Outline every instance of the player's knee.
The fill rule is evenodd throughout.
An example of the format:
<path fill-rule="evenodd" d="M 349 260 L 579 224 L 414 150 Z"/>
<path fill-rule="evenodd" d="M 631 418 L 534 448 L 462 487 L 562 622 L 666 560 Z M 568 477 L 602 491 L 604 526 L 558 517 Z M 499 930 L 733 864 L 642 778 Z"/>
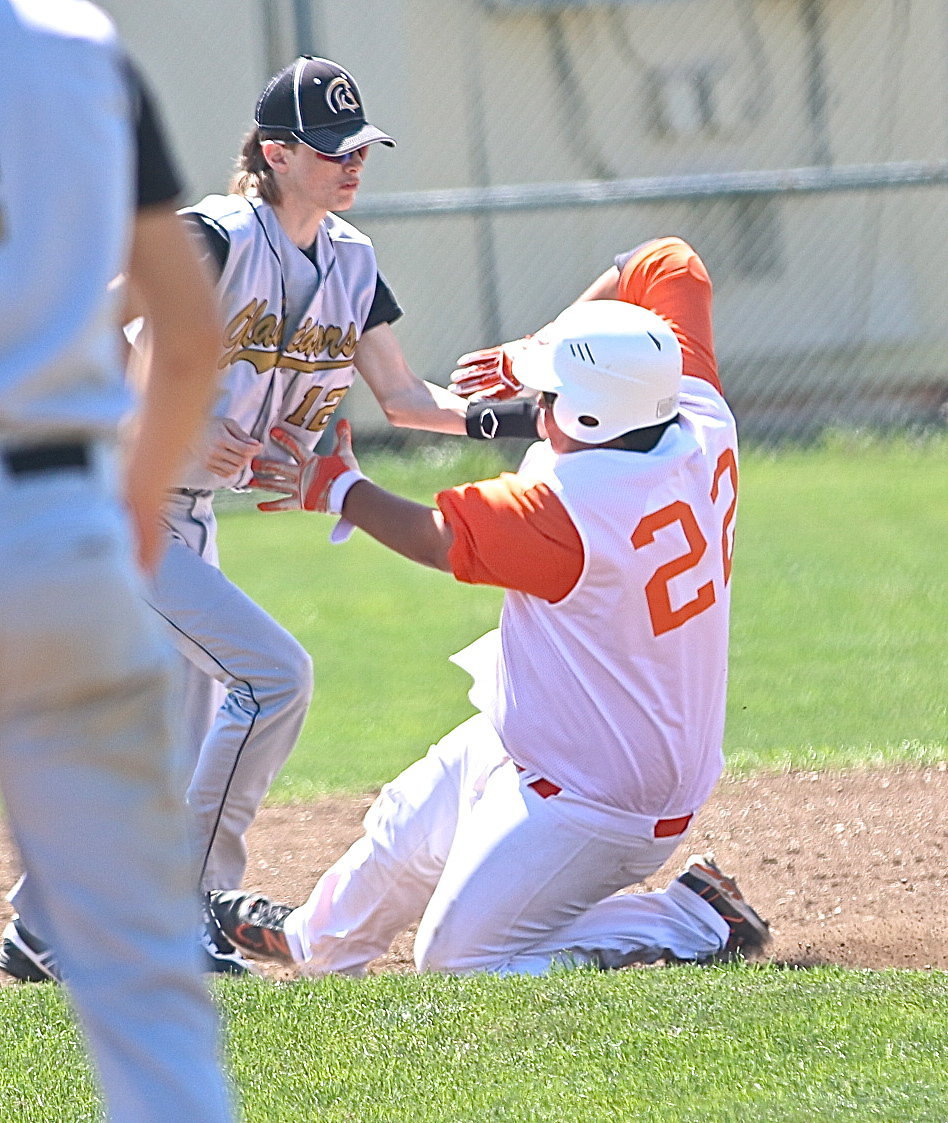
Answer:
<path fill-rule="evenodd" d="M 420 948 L 416 945 L 414 954 L 416 968 L 419 973 L 466 974 L 496 970 L 492 960 L 481 956 L 471 954 L 469 948 L 452 946 L 442 942 L 428 943 Z"/>
<path fill-rule="evenodd" d="M 288 677 L 295 695 L 306 699 L 308 704 L 312 696 L 314 685 L 314 671 L 312 658 L 304 648 L 297 646 L 287 664 Z"/>
<path fill-rule="evenodd" d="M 435 973 L 452 973 L 457 970 L 454 966 L 457 957 L 452 952 L 444 941 L 437 939 L 437 933 L 419 931 L 416 937 L 413 950 L 416 969 L 420 972 Z"/>
<path fill-rule="evenodd" d="M 424 919 L 419 926 L 413 950 L 416 968 L 420 972 L 460 974 L 489 970 L 495 965 L 496 957 L 485 947 L 476 928 L 451 915 L 449 911 L 437 924 L 426 923 Z"/>
<path fill-rule="evenodd" d="M 278 648 L 271 649 L 267 654 L 266 662 L 262 662 L 256 672 L 248 677 L 248 687 L 256 703 L 265 706 L 278 706 L 309 707 L 313 692 L 313 662 L 308 652 L 291 637 L 287 637 L 288 641 Z"/>
<path fill-rule="evenodd" d="M 297 697 L 310 697 L 313 690 L 313 662 L 308 652 L 294 640 L 285 644 L 278 657 L 274 671 L 274 677 L 281 692 Z"/>

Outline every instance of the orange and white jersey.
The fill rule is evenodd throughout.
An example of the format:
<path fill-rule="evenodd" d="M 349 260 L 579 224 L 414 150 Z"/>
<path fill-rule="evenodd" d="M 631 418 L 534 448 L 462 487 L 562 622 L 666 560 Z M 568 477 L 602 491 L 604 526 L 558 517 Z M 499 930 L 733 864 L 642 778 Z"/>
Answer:
<path fill-rule="evenodd" d="M 507 588 L 500 627 L 454 658 L 474 676 L 471 701 L 491 719 L 512 759 L 528 771 L 598 802 L 662 819 L 692 813 L 705 801 L 721 771 L 727 671 L 731 563 L 737 491 L 737 446 L 734 420 L 718 388 L 710 330 L 710 284 L 697 256 L 679 239 L 666 239 L 639 249 L 621 271 L 641 303 L 666 317 L 687 345 L 679 418 L 649 453 L 593 448 L 556 455 L 545 441 L 531 447 L 518 473 L 442 492 L 437 501 L 455 535 L 450 558 L 457 579 Z"/>

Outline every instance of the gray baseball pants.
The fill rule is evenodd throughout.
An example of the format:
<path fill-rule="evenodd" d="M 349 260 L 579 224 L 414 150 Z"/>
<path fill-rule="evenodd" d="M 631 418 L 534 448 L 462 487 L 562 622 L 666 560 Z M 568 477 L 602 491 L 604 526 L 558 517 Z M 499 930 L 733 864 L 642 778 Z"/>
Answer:
<path fill-rule="evenodd" d="M 312 659 L 296 639 L 220 571 L 212 492 L 174 492 L 167 510 L 170 543 L 158 573 L 145 597 L 166 624 L 173 642 L 186 661 L 184 701 L 187 743 L 191 746 L 193 772 L 187 799 L 194 815 L 202 854 L 202 883 L 205 890 L 240 888 L 247 863 L 245 834 L 275 776 L 295 746 L 313 695 Z"/>
<path fill-rule="evenodd" d="M 231 1119 L 228 1091 L 218 1066 L 217 1020 L 199 968 L 196 859 L 183 798 L 186 777 L 171 686 L 174 656 L 142 599 L 141 582 L 133 562 L 125 516 L 111 485 L 115 472 L 109 455 L 97 450 L 92 467 L 18 475 L 6 472 L 0 455 L 0 741 L 0 779 L 8 823 L 27 873 L 13 902 L 28 929 L 53 947 L 84 1032 L 112 1123 L 165 1123 L 170 1119 L 225 1123 Z"/>

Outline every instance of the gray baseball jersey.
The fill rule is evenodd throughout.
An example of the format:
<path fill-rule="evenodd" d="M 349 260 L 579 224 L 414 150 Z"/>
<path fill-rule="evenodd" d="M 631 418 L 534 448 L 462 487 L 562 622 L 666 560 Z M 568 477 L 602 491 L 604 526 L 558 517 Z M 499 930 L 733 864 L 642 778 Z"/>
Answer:
<path fill-rule="evenodd" d="M 220 365 L 224 374 L 215 414 L 235 420 L 244 430 L 265 443 L 271 426 L 278 423 L 304 446 L 312 450 L 355 378 L 353 355 L 375 295 L 378 267 L 370 239 L 333 213 L 321 223 L 311 258 L 288 238 L 269 203 L 240 196 L 211 196 L 184 213 L 199 213 L 226 233 L 229 249 L 218 286 L 226 321 Z M 224 481 L 201 466 L 200 454 L 181 486 L 212 490 L 247 482 L 249 470 L 239 478 Z M 278 445 L 268 443 L 265 455 L 286 460 L 286 452 Z"/>
<path fill-rule="evenodd" d="M 194 757 L 194 772 L 188 797 L 197 819 L 204 860 L 203 885 L 206 890 L 240 887 L 246 864 L 245 833 L 274 777 L 295 746 L 312 697 L 312 663 L 302 646 L 218 569 L 213 491 L 246 483 L 250 470 L 225 480 L 203 468 L 204 449 L 183 478 L 167 509 L 171 542 L 149 595 L 150 602 L 166 621 L 179 651 L 184 655 L 185 709 Z M 226 240 L 227 253 L 218 285 L 223 312 L 222 381 L 216 416 L 231 418 L 265 445 L 265 455 L 286 459 L 285 451 L 268 437 L 274 423 L 291 432 L 306 448 L 313 448 L 354 379 L 353 354 L 376 298 L 380 277 L 371 240 L 331 212 L 322 222 L 310 257 L 288 238 L 270 205 L 255 198 L 214 195 L 183 213 L 197 216 Z"/>

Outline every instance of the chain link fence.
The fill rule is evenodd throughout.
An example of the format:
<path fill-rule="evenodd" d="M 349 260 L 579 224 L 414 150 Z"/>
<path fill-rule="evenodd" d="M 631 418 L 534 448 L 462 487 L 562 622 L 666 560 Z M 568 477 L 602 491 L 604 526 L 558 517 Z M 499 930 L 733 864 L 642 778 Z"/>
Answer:
<path fill-rule="evenodd" d="M 657 235 L 678 234 L 693 242 L 715 281 L 715 323 L 722 374 L 746 438 L 804 440 L 830 426 L 889 428 L 941 425 L 948 388 L 948 3 L 944 0 L 445 0 L 232 0 L 225 18 L 187 0 L 105 0 L 155 81 L 176 130 L 194 197 L 223 189 L 265 79 L 301 52 L 341 61 L 356 77 L 372 120 L 398 138 L 397 150 L 373 149 L 352 218 L 376 243 L 380 264 L 407 313 L 396 327 L 412 367 L 424 377 L 444 384 L 459 353 L 534 331 L 568 303 L 621 252 Z M 344 405 L 361 433 L 398 441 L 366 388 L 359 383 Z"/>
<path fill-rule="evenodd" d="M 948 162 L 943 158 L 948 121 L 948 7 L 943 0 L 652 0 L 548 2 L 541 0 L 458 0 L 451 4 L 386 4 L 390 46 L 370 58 L 351 25 L 352 5 L 331 2 L 315 6 L 328 53 L 361 74 L 390 66 L 398 97 L 368 100 L 370 115 L 400 139 L 396 153 L 374 153 L 353 219 L 376 242 L 380 263 L 407 312 L 397 329 L 412 366 L 425 377 L 444 384 L 458 353 L 536 330 L 570 301 L 621 252 L 657 235 L 680 234 L 699 250 L 715 282 L 715 324 L 722 375 L 745 437 L 766 441 L 809 438 L 829 427 L 900 428 L 943 425 L 948 388 Z M 363 386 L 347 405 L 360 427 L 384 436 L 386 423 Z M 377 172 L 400 181 L 395 190 L 378 190 Z"/>

